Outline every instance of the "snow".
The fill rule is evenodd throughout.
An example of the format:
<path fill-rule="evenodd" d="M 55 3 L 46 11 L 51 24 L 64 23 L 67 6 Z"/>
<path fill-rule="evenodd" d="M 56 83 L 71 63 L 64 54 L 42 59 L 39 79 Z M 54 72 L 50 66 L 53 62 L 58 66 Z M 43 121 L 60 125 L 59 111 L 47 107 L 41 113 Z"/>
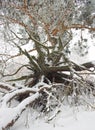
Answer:
<path fill-rule="evenodd" d="M 0 130 L 8 123 L 9 123 L 9 120 L 12 120 L 14 118 L 16 111 L 15 113 L 15 109 L 11 108 L 5 108 L 1 109 L 0 107 Z M 6 119 L 6 117 L 7 117 L 7 118 Z"/>
<path fill-rule="evenodd" d="M 95 122 L 94 124 L 95 118 L 95 111 L 91 110 L 87 110 L 82 108 L 83 107 L 73 107 L 75 108 L 66 106 L 62 108 L 63 110 L 63 111 L 59 113 L 60 114 L 56 117 L 55 117 L 53 121 L 49 122 L 45 119 L 39 119 L 41 118 L 36 119 L 32 117 L 34 115 L 32 114 L 31 114 L 28 120 L 28 121 L 27 125 L 29 126 L 26 126 L 25 125 L 26 116 L 24 112 L 24 115 L 20 118 L 21 122 L 17 121 L 16 123 L 11 130 L 27 130 L 27 127 L 28 127 L 28 130 L 41 130 L 43 129 L 48 130 L 52 129 L 50 130 L 88 130 L 92 129 L 90 130 L 95 130 Z M 36 113 L 34 112 L 34 114 L 38 114 Z M 24 125 L 21 125 L 22 124 Z"/>
<path fill-rule="evenodd" d="M 70 43 L 70 47 L 72 50 L 70 57 L 72 61 L 73 61 L 80 64 L 81 62 L 81 64 L 89 61 L 94 61 L 95 59 L 95 42 L 94 44 L 95 38 L 92 38 L 90 32 L 89 34 L 89 30 L 85 29 L 84 31 L 83 29 L 81 33 L 81 30 L 76 30 L 76 31 L 73 29 L 72 28 L 73 34 L 73 38 Z M 79 54 L 81 50 L 79 49 L 78 42 L 81 41 L 81 35 L 82 33 L 82 38 L 85 39 L 87 39 L 86 43 L 85 41 L 82 41 L 82 44 L 87 45 L 88 45 L 88 53 L 86 55 L 82 56 L 79 55 Z M 84 49 L 84 52 L 86 52 L 86 49 Z M 73 45 L 77 44 L 76 45 L 76 46 Z"/>
<path fill-rule="evenodd" d="M 91 45 L 93 46 L 90 46 L 89 51 L 89 58 L 91 61 L 95 60 L 95 46 Z M 94 62 L 94 64 L 95 64 L 95 63 Z"/>

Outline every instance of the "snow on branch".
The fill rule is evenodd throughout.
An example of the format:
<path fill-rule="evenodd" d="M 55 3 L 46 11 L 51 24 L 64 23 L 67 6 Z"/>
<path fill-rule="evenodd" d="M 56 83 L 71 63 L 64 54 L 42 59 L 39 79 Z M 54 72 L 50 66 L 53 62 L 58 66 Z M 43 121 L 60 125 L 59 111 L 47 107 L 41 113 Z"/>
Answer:
<path fill-rule="evenodd" d="M 39 97 L 39 92 L 36 92 L 36 93 L 22 101 L 17 107 L 13 108 L 7 108 L 3 109 L 5 108 L 1 109 L 0 110 L 0 119 L 1 117 L 0 124 L 0 130 L 5 130 L 11 127 L 11 125 L 12 127 L 14 123 L 15 123 L 22 113 L 30 103 L 31 103 L 36 99 Z"/>
<path fill-rule="evenodd" d="M 24 110 L 26 110 L 27 107 L 34 101 L 38 98 L 39 98 L 41 92 L 45 89 L 47 89 L 47 90 L 51 88 L 52 87 L 50 84 L 50 86 L 44 83 L 43 84 L 39 83 L 32 88 L 28 88 L 14 89 L 13 91 L 9 91 L 9 93 L 7 93 L 3 98 L 2 96 L 1 102 L 0 117 L 1 118 L 0 121 L 0 130 L 4 130 L 8 129 L 12 126 L 14 125 L 14 124 L 19 118 Z M 13 99 L 15 98 L 13 97 L 20 96 L 22 94 L 26 94 L 26 93 L 30 95 L 27 98 L 23 99 L 23 101 L 19 103 L 16 107 L 11 108 L 9 107 L 11 106 L 7 107 L 7 103 L 11 101 Z M 32 93 L 32 95 L 29 94 Z"/>
<path fill-rule="evenodd" d="M 14 97 L 19 96 L 23 94 L 26 94 L 33 93 L 37 92 L 37 89 L 29 88 L 25 88 L 21 89 L 18 89 L 11 92 L 10 92 L 4 96 L 1 100 L 2 104 L 2 107 L 5 108 L 7 107 L 7 103 L 11 101 Z"/>
<path fill-rule="evenodd" d="M 15 89 L 16 88 L 8 84 L 0 82 L 0 91 L 6 93 L 7 92 Z"/>

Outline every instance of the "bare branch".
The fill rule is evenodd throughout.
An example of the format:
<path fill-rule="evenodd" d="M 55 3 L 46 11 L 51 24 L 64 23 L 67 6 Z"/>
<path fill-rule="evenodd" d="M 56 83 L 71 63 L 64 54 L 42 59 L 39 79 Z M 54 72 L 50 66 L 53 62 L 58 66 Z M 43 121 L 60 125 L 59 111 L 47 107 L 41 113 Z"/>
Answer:
<path fill-rule="evenodd" d="M 7 75 L 2 74 L 3 77 L 10 76 L 12 76 L 16 74 L 24 67 L 30 66 L 28 65 L 23 65 L 17 69 L 17 71 L 12 74 L 5 74 Z"/>

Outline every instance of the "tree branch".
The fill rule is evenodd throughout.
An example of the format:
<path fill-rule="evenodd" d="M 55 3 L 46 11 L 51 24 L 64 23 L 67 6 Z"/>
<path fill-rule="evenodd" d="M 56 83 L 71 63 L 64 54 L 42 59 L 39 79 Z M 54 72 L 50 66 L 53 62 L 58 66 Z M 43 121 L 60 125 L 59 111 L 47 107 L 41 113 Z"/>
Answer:
<path fill-rule="evenodd" d="M 77 71 L 87 70 L 92 67 L 95 67 L 95 63 L 94 65 L 93 62 L 89 62 L 82 64 L 78 65 L 73 62 L 74 65 L 73 66 L 74 70 Z M 58 66 L 48 67 L 47 72 L 51 71 L 50 72 L 64 71 L 70 71 L 70 69 L 68 65 L 64 66 Z M 89 71 L 90 71 L 90 70 L 89 69 Z"/>
<path fill-rule="evenodd" d="M 10 91 L 16 88 L 8 84 L 0 82 L 0 88 L 3 89 L 8 90 L 6 91 Z"/>
<path fill-rule="evenodd" d="M 8 129 L 13 126 L 16 121 L 17 121 L 24 110 L 26 110 L 27 106 L 29 106 L 29 104 L 32 104 L 34 100 L 38 98 L 39 96 L 39 92 L 36 93 L 22 101 L 17 107 L 10 109 L 11 108 L 6 108 L 1 110 L 0 112 L 3 112 L 1 111 L 4 110 L 5 110 L 5 114 L 6 113 L 4 117 L 4 112 L 2 116 L 2 113 L 0 113 L 0 116 L 2 120 L 0 122 L 0 130 L 4 130 Z M 5 117 L 10 117 L 9 116 L 11 117 L 8 119 Z M 12 114 L 11 112 L 12 110 Z M 11 116 L 9 115 L 11 114 Z"/>

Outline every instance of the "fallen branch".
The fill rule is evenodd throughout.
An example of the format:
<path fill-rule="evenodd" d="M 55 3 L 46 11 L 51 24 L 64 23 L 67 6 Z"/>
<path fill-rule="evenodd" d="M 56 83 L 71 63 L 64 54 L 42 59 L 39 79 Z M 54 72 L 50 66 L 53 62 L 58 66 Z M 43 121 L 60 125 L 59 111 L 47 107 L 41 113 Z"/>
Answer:
<path fill-rule="evenodd" d="M 15 97 L 19 97 L 18 96 L 20 97 L 22 95 L 28 95 L 28 97 L 30 93 L 36 94 L 34 93 L 36 93 L 38 89 L 28 88 L 21 88 L 23 89 L 18 89 L 8 93 L 1 99 L 1 103 L 3 105 L 0 107 L 5 108 L 6 108 L 8 103 Z"/>
<path fill-rule="evenodd" d="M 94 65 L 93 62 L 89 62 L 82 64 L 78 65 L 74 63 L 73 64 L 74 67 L 73 67 L 75 71 L 80 71 L 87 70 L 91 68 L 91 67 L 95 67 L 95 63 Z M 65 66 L 60 66 L 48 67 L 47 71 L 53 72 L 62 71 L 70 71 L 70 67 L 67 65 Z M 90 71 L 91 70 L 89 70 L 89 71 Z"/>
<path fill-rule="evenodd" d="M 2 98 L 2 105 L 0 111 L 0 119 L 1 117 L 0 124 L 0 130 L 4 130 L 8 129 L 14 125 L 14 124 L 19 118 L 24 110 L 26 110 L 27 107 L 31 104 L 38 98 L 39 98 L 40 94 L 44 89 L 48 89 L 52 87 L 48 85 L 46 87 L 46 84 L 42 84 L 42 87 L 38 89 L 28 88 L 14 91 L 6 95 Z M 27 92 L 30 93 L 30 92 L 34 93 L 30 96 L 29 96 L 25 99 L 17 106 L 13 108 L 8 108 L 3 104 L 7 104 L 8 100 L 9 101 L 14 97 L 21 94 L 21 93 L 25 94 L 23 93 Z M 39 82 L 38 87 L 40 84 Z"/>
<path fill-rule="evenodd" d="M 6 90 L 7 91 L 11 91 L 12 90 L 16 88 L 8 84 L 0 82 L 0 88 Z"/>
<path fill-rule="evenodd" d="M 27 107 L 28 105 L 29 107 L 29 103 L 30 104 L 36 99 L 39 97 L 39 92 L 36 93 L 22 101 L 17 107 L 13 108 L 6 108 L 3 110 L 2 108 L 0 111 L 0 119 L 1 117 L 0 124 L 0 130 L 4 130 L 8 129 L 13 126 L 16 121 L 18 120 L 22 113 Z M 2 112 L 3 111 L 5 112 Z"/>

